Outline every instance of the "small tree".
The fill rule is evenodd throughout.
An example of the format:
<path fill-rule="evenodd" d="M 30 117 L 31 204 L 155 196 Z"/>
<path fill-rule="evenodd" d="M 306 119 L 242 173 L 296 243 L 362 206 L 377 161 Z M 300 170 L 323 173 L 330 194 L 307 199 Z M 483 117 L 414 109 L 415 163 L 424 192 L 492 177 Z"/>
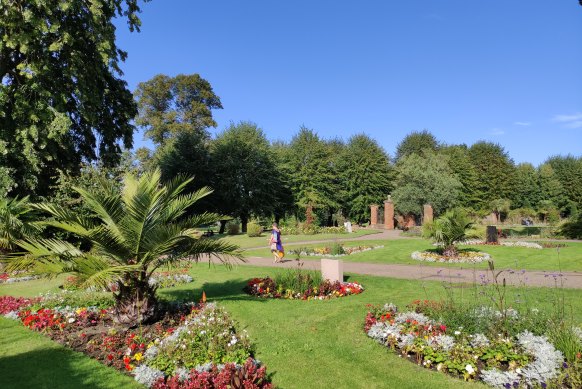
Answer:
<path fill-rule="evenodd" d="M 498 199 L 493 200 L 489 203 L 489 207 L 491 210 L 496 216 L 498 222 L 502 221 L 501 220 L 502 215 L 506 215 L 509 212 L 511 204 L 510 200 L 502 198 L 498 198 Z"/>
<path fill-rule="evenodd" d="M 30 205 L 28 196 L 20 199 L 0 198 L 0 251 L 12 251 L 17 247 L 15 242 L 25 236 L 29 236 L 33 235 L 39 231 L 39 227 L 34 224 L 31 217 L 33 211 Z"/>
<path fill-rule="evenodd" d="M 72 244 L 60 239 L 26 239 L 15 242 L 28 253 L 11 256 L 7 267 L 12 270 L 30 269 L 40 275 L 53 276 L 65 273 L 73 273 L 81 279 L 84 287 L 93 286 L 108 287 L 114 283 L 114 317 L 119 322 L 132 326 L 155 319 L 159 310 L 155 286 L 150 285 L 149 280 L 156 269 L 187 258 L 193 261 L 214 257 L 228 264 L 230 257 L 241 257 L 236 246 L 209 239 L 201 239 L 201 233 L 193 227 L 217 222 L 219 216 L 207 213 L 185 217 L 187 209 L 197 201 L 210 193 L 211 189 L 205 188 L 191 194 L 181 194 L 191 179 L 176 178 L 165 185 L 161 184 L 161 172 L 158 170 L 143 174 L 139 179 L 131 175 L 126 175 L 121 193 L 106 181 L 101 182 L 101 190 L 92 192 L 77 188 L 87 208 L 91 209 L 91 216 L 87 217 L 53 204 L 38 204 L 34 207 L 48 213 L 55 219 L 44 223 L 57 228 L 75 234 L 91 242 L 93 248 L 88 252 L 83 252 Z"/>
<path fill-rule="evenodd" d="M 473 224 L 469 219 L 465 211 L 457 208 L 446 212 L 446 213 L 432 222 L 425 225 L 423 233 L 425 237 L 434 239 L 436 243 L 443 246 L 443 254 L 448 257 L 454 257 L 458 255 L 458 250 L 455 244 L 468 238 L 467 231 L 471 228 Z"/>

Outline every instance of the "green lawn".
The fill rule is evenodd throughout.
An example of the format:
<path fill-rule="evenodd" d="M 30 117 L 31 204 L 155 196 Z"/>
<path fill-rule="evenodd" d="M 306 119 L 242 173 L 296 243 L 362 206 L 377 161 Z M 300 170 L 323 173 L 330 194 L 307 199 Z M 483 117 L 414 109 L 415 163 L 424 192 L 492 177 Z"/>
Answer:
<path fill-rule="evenodd" d="M 445 290 L 440 282 L 424 282 L 355 275 L 349 278 L 363 283 L 367 290 L 361 295 L 326 301 L 258 300 L 243 293 L 242 289 L 247 280 L 256 276 L 272 275 L 280 269 L 252 267 L 239 267 L 229 270 L 222 266 L 199 264 L 191 268 L 195 283 L 160 291 L 162 297 L 173 300 L 188 299 L 199 300 L 203 288 L 209 298 L 224 306 L 239 323 L 239 328 L 247 330 L 257 347 L 256 357 L 267 365 L 276 385 L 282 388 L 486 388 L 482 385 L 461 382 L 441 374 L 423 369 L 402 359 L 375 343 L 363 333 L 362 328 L 367 303 L 378 304 L 393 302 L 402 307 L 414 299 L 438 299 L 445 296 Z M 43 387 L 30 372 L 31 365 L 54 388 L 66 387 L 77 380 L 87 380 L 77 386 L 90 387 L 127 386 L 124 375 L 103 367 L 76 353 L 63 350 L 52 342 L 2 318 L 2 346 L 0 350 L 0 387 L 24 387 L 21 382 L 31 382 L 30 387 Z M 556 293 L 564 296 L 576 321 L 582 321 L 582 291 L 529 288 L 525 294 L 523 290 L 511 289 L 510 300 L 519 294 L 519 298 L 532 302 L 542 309 L 554 309 Z M 35 295 L 40 286 L 35 286 L 34 293 L 24 283 L 0 286 L 0 294 Z M 456 293 L 466 299 L 473 298 L 469 288 L 452 288 Z M 53 280 L 44 283 L 45 289 L 54 289 L 59 281 Z M 45 378 L 57 374 L 63 378 L 57 380 Z M 34 362 L 35 354 L 43 359 Z"/>
<path fill-rule="evenodd" d="M 582 271 L 582 242 L 568 242 L 566 247 L 558 249 L 544 249 L 540 250 L 520 247 L 488 246 L 459 246 L 463 248 L 471 248 L 490 253 L 498 269 L 519 269 L 556 271 L 560 269 L 564 271 Z M 417 265 L 421 262 L 414 260 L 409 257 L 413 251 L 421 251 L 434 248 L 430 241 L 423 239 L 409 238 L 407 239 L 345 242 L 346 246 L 368 245 L 373 246 L 383 245 L 386 247 L 369 251 L 342 257 L 345 262 L 358 262 Z M 246 256 L 271 257 L 270 251 L 266 249 L 244 251 Z M 428 265 L 442 267 L 443 263 L 422 262 Z M 461 267 L 474 266 L 469 264 L 453 264 L 449 266 Z M 487 268 L 487 263 L 483 262 L 475 266 L 483 269 Z M 314 244 L 303 246 L 307 247 L 322 247 L 327 244 Z M 287 251 L 292 250 L 298 246 L 288 246 Z M 305 257 L 313 259 L 317 257 Z"/>
<path fill-rule="evenodd" d="M 283 243 L 289 243 L 309 241 L 314 241 L 340 239 L 350 239 L 382 232 L 380 230 L 368 229 L 359 229 L 350 234 L 325 234 L 303 235 L 288 235 L 282 236 Z M 241 234 L 232 236 L 228 235 L 220 236 L 214 236 L 214 239 L 218 239 L 222 238 L 227 241 L 237 245 L 243 249 L 261 247 L 268 247 L 269 233 L 267 232 L 258 237 L 249 237 L 245 234 Z"/>

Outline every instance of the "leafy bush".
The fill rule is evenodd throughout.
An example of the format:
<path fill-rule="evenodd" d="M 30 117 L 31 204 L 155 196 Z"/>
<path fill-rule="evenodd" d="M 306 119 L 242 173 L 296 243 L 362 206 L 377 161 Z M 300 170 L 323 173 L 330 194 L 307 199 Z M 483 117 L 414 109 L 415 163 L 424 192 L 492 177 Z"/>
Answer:
<path fill-rule="evenodd" d="M 431 223 L 427 223 L 424 228 L 424 235 L 435 240 L 436 243 L 443 246 L 443 255 L 454 257 L 458 252 L 458 251 L 454 243 L 466 240 L 468 236 L 468 230 L 473 224 L 469 219 L 465 211 L 461 209 L 455 209 L 448 211 Z"/>
<path fill-rule="evenodd" d="M 226 226 L 226 230 L 228 235 L 238 235 L 240 232 L 240 225 L 238 222 L 234 221 L 229 221 Z"/>
<path fill-rule="evenodd" d="M 573 239 L 582 239 L 582 214 L 580 214 L 577 219 L 569 221 L 562 226 L 560 230 L 561 235 L 568 238 Z"/>
<path fill-rule="evenodd" d="M 337 242 L 334 242 L 331 247 L 330 250 L 331 255 L 342 255 L 346 253 L 344 249 L 343 245 Z"/>
<path fill-rule="evenodd" d="M 247 235 L 250 237 L 258 237 L 262 235 L 263 230 L 261 226 L 253 222 L 251 222 L 247 224 Z"/>

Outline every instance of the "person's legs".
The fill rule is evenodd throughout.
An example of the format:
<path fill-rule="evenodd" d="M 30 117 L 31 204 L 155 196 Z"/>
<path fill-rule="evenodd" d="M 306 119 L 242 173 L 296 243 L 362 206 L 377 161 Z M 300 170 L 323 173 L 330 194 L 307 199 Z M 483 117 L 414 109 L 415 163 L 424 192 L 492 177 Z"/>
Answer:
<path fill-rule="evenodd" d="M 279 261 L 279 257 L 276 250 L 271 250 L 272 253 L 274 257 L 274 259 L 273 263 L 278 263 Z"/>

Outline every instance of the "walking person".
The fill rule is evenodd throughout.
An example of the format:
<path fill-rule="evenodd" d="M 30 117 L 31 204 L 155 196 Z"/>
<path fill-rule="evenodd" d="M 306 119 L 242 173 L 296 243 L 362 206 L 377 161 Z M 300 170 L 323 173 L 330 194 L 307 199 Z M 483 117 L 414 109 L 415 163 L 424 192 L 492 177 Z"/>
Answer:
<path fill-rule="evenodd" d="M 281 240 L 281 232 L 278 227 L 277 223 L 272 223 L 272 230 L 269 242 L 271 251 L 274 257 L 274 263 L 280 263 L 284 255 L 284 249 Z"/>

